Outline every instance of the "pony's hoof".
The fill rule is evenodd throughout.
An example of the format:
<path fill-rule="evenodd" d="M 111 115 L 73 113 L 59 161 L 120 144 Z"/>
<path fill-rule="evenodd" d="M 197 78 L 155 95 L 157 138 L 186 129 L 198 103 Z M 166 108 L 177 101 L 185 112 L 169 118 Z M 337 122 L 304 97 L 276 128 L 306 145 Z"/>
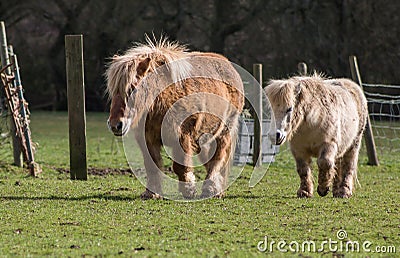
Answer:
<path fill-rule="evenodd" d="M 140 196 L 140 197 L 142 200 L 155 199 L 162 199 L 164 198 L 160 195 L 156 193 L 151 192 L 150 190 L 146 189 Z"/>
<path fill-rule="evenodd" d="M 218 195 L 218 193 L 214 191 L 213 191 L 210 189 L 203 189 L 201 195 L 200 194 L 200 199 L 205 199 L 213 197 L 217 195 Z"/>
<path fill-rule="evenodd" d="M 222 188 L 221 190 L 217 190 L 219 189 L 218 184 L 217 184 L 213 181 L 209 179 L 208 179 L 203 183 L 202 192 L 200 198 L 204 199 L 205 198 L 217 197 L 219 195 L 223 194 Z"/>
<path fill-rule="evenodd" d="M 297 197 L 300 198 L 309 198 L 313 197 L 313 194 L 310 192 L 306 191 L 302 189 L 299 189 L 297 193 Z"/>
<path fill-rule="evenodd" d="M 333 192 L 333 197 L 338 198 L 350 198 L 352 196 L 352 192 L 350 190 L 344 189 L 338 189 L 337 191 Z"/>
<path fill-rule="evenodd" d="M 191 199 L 195 198 L 196 194 L 197 194 L 196 188 L 195 188 L 194 184 L 187 185 L 187 182 L 185 185 L 180 187 L 180 191 L 185 199 Z"/>
<path fill-rule="evenodd" d="M 203 191 L 201 195 L 200 194 L 200 199 L 206 199 L 211 198 L 222 199 L 224 196 L 224 192 L 219 193 L 211 192 Z"/>
<path fill-rule="evenodd" d="M 317 189 L 318 194 L 322 197 L 326 196 L 329 192 L 330 188 L 329 190 L 329 187 L 325 188 L 318 186 Z"/>
<path fill-rule="evenodd" d="M 226 193 L 223 192 L 219 193 L 213 196 L 215 197 L 213 198 L 220 199 L 224 198 L 225 194 Z"/>

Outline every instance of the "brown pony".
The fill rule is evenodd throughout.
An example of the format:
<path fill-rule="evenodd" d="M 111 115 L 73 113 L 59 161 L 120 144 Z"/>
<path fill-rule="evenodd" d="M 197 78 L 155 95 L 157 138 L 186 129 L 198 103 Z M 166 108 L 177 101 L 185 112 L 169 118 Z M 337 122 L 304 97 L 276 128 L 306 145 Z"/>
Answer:
<path fill-rule="evenodd" d="M 110 115 L 108 121 L 109 128 L 117 136 L 124 136 L 132 127 L 144 158 L 144 163 L 147 175 L 146 184 L 146 191 L 140 196 L 145 199 L 162 197 L 162 161 L 160 150 L 163 145 L 172 147 L 173 171 L 177 174 L 179 181 L 179 190 L 185 198 L 192 198 L 196 197 L 195 177 L 193 173 L 192 156 L 198 154 L 207 171 L 206 179 L 203 184 L 201 197 L 221 196 L 225 190 L 229 169 L 229 163 L 234 145 L 239 115 L 243 108 L 244 102 L 243 85 L 239 75 L 228 60 L 223 56 L 212 53 L 190 52 L 182 45 L 162 39 L 155 43 L 148 39 L 146 44 L 138 44 L 121 55 L 114 56 L 111 61 L 106 72 L 108 94 L 111 99 Z"/>
<path fill-rule="evenodd" d="M 275 119 L 277 130 L 273 132 L 277 145 L 281 144 L 287 139 L 296 162 L 297 170 L 301 180 L 300 187 L 297 193 L 298 197 L 311 197 L 313 193 L 313 182 L 311 168 L 311 158 L 316 156 L 319 171 L 317 192 L 321 196 L 325 196 L 333 183 L 333 197 L 351 197 L 353 189 L 354 181 L 357 177 L 357 162 L 363 132 L 368 114 L 365 96 L 358 85 L 347 79 L 337 79 L 327 80 L 318 75 L 309 77 L 295 77 L 285 80 L 272 80 L 265 90 L 267 96 L 271 104 Z"/>

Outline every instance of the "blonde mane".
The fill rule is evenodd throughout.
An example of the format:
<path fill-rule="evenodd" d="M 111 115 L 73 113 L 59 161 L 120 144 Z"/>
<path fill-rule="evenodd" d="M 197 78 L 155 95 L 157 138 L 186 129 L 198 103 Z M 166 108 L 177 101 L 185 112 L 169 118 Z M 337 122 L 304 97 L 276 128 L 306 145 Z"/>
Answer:
<path fill-rule="evenodd" d="M 269 98 L 275 102 L 280 103 L 292 103 L 295 99 L 299 93 L 303 92 L 303 97 L 306 89 L 308 95 L 308 91 L 316 88 L 324 90 L 323 81 L 327 79 L 321 74 L 315 73 L 312 75 L 303 77 L 297 76 L 284 80 L 270 80 L 267 87 L 265 91 Z"/>
<path fill-rule="evenodd" d="M 282 80 L 270 80 L 268 85 L 265 89 L 265 92 L 272 106 L 286 104 L 292 105 L 293 111 L 291 122 L 291 130 L 289 131 L 287 137 L 289 141 L 296 132 L 298 127 L 302 121 L 301 118 L 304 117 L 303 110 L 304 105 L 309 105 L 310 100 L 315 97 L 323 95 L 329 95 L 329 91 L 324 83 L 327 79 L 321 74 L 315 73 L 310 76 L 297 76 Z M 314 108 L 318 108 L 318 106 L 314 106 Z"/>
<path fill-rule="evenodd" d="M 267 87 L 266 88 L 266 93 L 269 98 L 275 102 L 282 103 L 290 103 L 293 101 L 294 95 L 293 93 L 295 89 L 296 85 L 294 80 L 270 80 Z"/>
<path fill-rule="evenodd" d="M 146 43 L 135 43 L 133 47 L 129 49 L 122 55 L 117 55 L 113 56 L 106 72 L 105 75 L 107 82 L 107 92 L 110 97 L 120 94 L 123 96 L 127 94 L 130 86 L 136 79 L 136 69 L 140 61 L 150 57 L 149 72 L 155 72 L 156 68 L 165 64 L 170 72 L 174 82 L 178 82 L 190 76 L 192 65 L 185 59 L 189 56 L 188 50 L 185 45 L 182 45 L 176 42 L 170 41 L 165 37 L 161 37 L 158 41 L 150 39 L 146 34 Z"/>

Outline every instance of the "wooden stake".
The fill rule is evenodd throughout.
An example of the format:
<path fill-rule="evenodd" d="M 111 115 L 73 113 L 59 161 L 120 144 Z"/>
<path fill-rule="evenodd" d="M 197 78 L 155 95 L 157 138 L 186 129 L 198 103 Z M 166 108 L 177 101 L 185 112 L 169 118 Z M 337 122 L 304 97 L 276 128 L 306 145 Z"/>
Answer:
<path fill-rule="evenodd" d="M 369 115 L 368 113 L 367 120 L 367 121 L 364 133 L 364 137 L 366 145 L 368 160 L 368 164 L 370 165 L 377 166 L 380 164 L 379 163 L 377 155 L 376 150 L 373 133 L 370 121 Z M 349 59 L 351 71 L 352 79 L 356 82 L 358 83 L 362 90 L 363 90 L 362 82 L 356 56 L 350 56 Z"/>
<path fill-rule="evenodd" d="M 65 42 L 66 67 L 67 81 L 68 103 L 69 129 L 70 164 L 70 179 L 87 180 L 87 169 L 86 146 L 86 128 L 85 105 L 84 82 L 83 42 L 83 35 L 65 35 Z"/>
<path fill-rule="evenodd" d="M 254 137 L 253 142 L 254 140 L 253 151 L 253 166 L 258 167 L 262 166 L 262 123 L 263 117 L 262 112 L 263 114 L 262 103 L 262 64 L 253 64 L 253 74 L 254 78 L 259 82 L 254 85 L 253 93 L 253 100 L 254 110 L 253 114 L 254 124 Z"/>
<path fill-rule="evenodd" d="M 300 62 L 297 67 L 298 69 L 298 74 L 302 76 L 306 76 L 307 74 L 307 67 L 306 63 L 302 62 Z"/>

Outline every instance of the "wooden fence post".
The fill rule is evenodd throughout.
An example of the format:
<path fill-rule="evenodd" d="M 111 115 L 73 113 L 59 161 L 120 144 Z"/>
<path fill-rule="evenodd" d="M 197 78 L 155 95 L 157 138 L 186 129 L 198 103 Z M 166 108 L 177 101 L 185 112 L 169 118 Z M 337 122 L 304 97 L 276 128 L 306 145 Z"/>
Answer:
<path fill-rule="evenodd" d="M 253 115 L 254 122 L 253 155 L 253 166 L 258 167 L 262 166 L 262 122 L 263 118 L 262 97 L 262 64 L 253 64 L 253 77 L 257 80 L 259 84 L 254 85 L 255 89 L 253 89 L 254 94 L 253 99 L 254 110 Z"/>
<path fill-rule="evenodd" d="M 379 164 L 378 158 L 376 153 L 376 149 L 374 140 L 373 133 L 370 121 L 369 115 L 368 113 L 366 126 L 365 128 L 364 137 L 366 145 L 368 159 L 368 163 L 369 165 L 378 166 Z M 356 56 L 350 56 L 349 59 L 351 71 L 352 79 L 359 84 L 362 90 L 363 88 L 360 72 L 359 70 Z"/>
<path fill-rule="evenodd" d="M 14 121 L 13 116 L 10 116 L 11 121 L 10 125 L 10 134 L 11 132 L 13 151 L 14 165 L 21 167 L 23 166 L 22 157 L 21 142 L 16 132 L 16 126 Z M 2 67 L 5 67 L 10 64 L 10 57 L 8 51 L 7 39 L 6 34 L 5 24 L 2 20 L 0 23 L 0 34 L 1 32 L 0 39 L 0 44 L 1 50 L 0 48 L 1 56 L 1 63 Z M 10 66 L 6 71 L 6 76 L 11 76 L 12 72 Z M 9 109 L 10 112 L 10 106 L 8 109 Z"/>
<path fill-rule="evenodd" d="M 70 179 L 87 180 L 87 169 L 86 146 L 86 128 L 85 105 L 84 82 L 83 42 L 83 35 L 65 35 L 65 44 L 66 66 L 68 102 L 69 130 L 70 165 Z"/>
<path fill-rule="evenodd" d="M 298 70 L 298 74 L 302 76 L 306 76 L 307 74 L 307 64 L 303 62 L 300 62 L 300 64 L 299 62 L 297 66 Z"/>

